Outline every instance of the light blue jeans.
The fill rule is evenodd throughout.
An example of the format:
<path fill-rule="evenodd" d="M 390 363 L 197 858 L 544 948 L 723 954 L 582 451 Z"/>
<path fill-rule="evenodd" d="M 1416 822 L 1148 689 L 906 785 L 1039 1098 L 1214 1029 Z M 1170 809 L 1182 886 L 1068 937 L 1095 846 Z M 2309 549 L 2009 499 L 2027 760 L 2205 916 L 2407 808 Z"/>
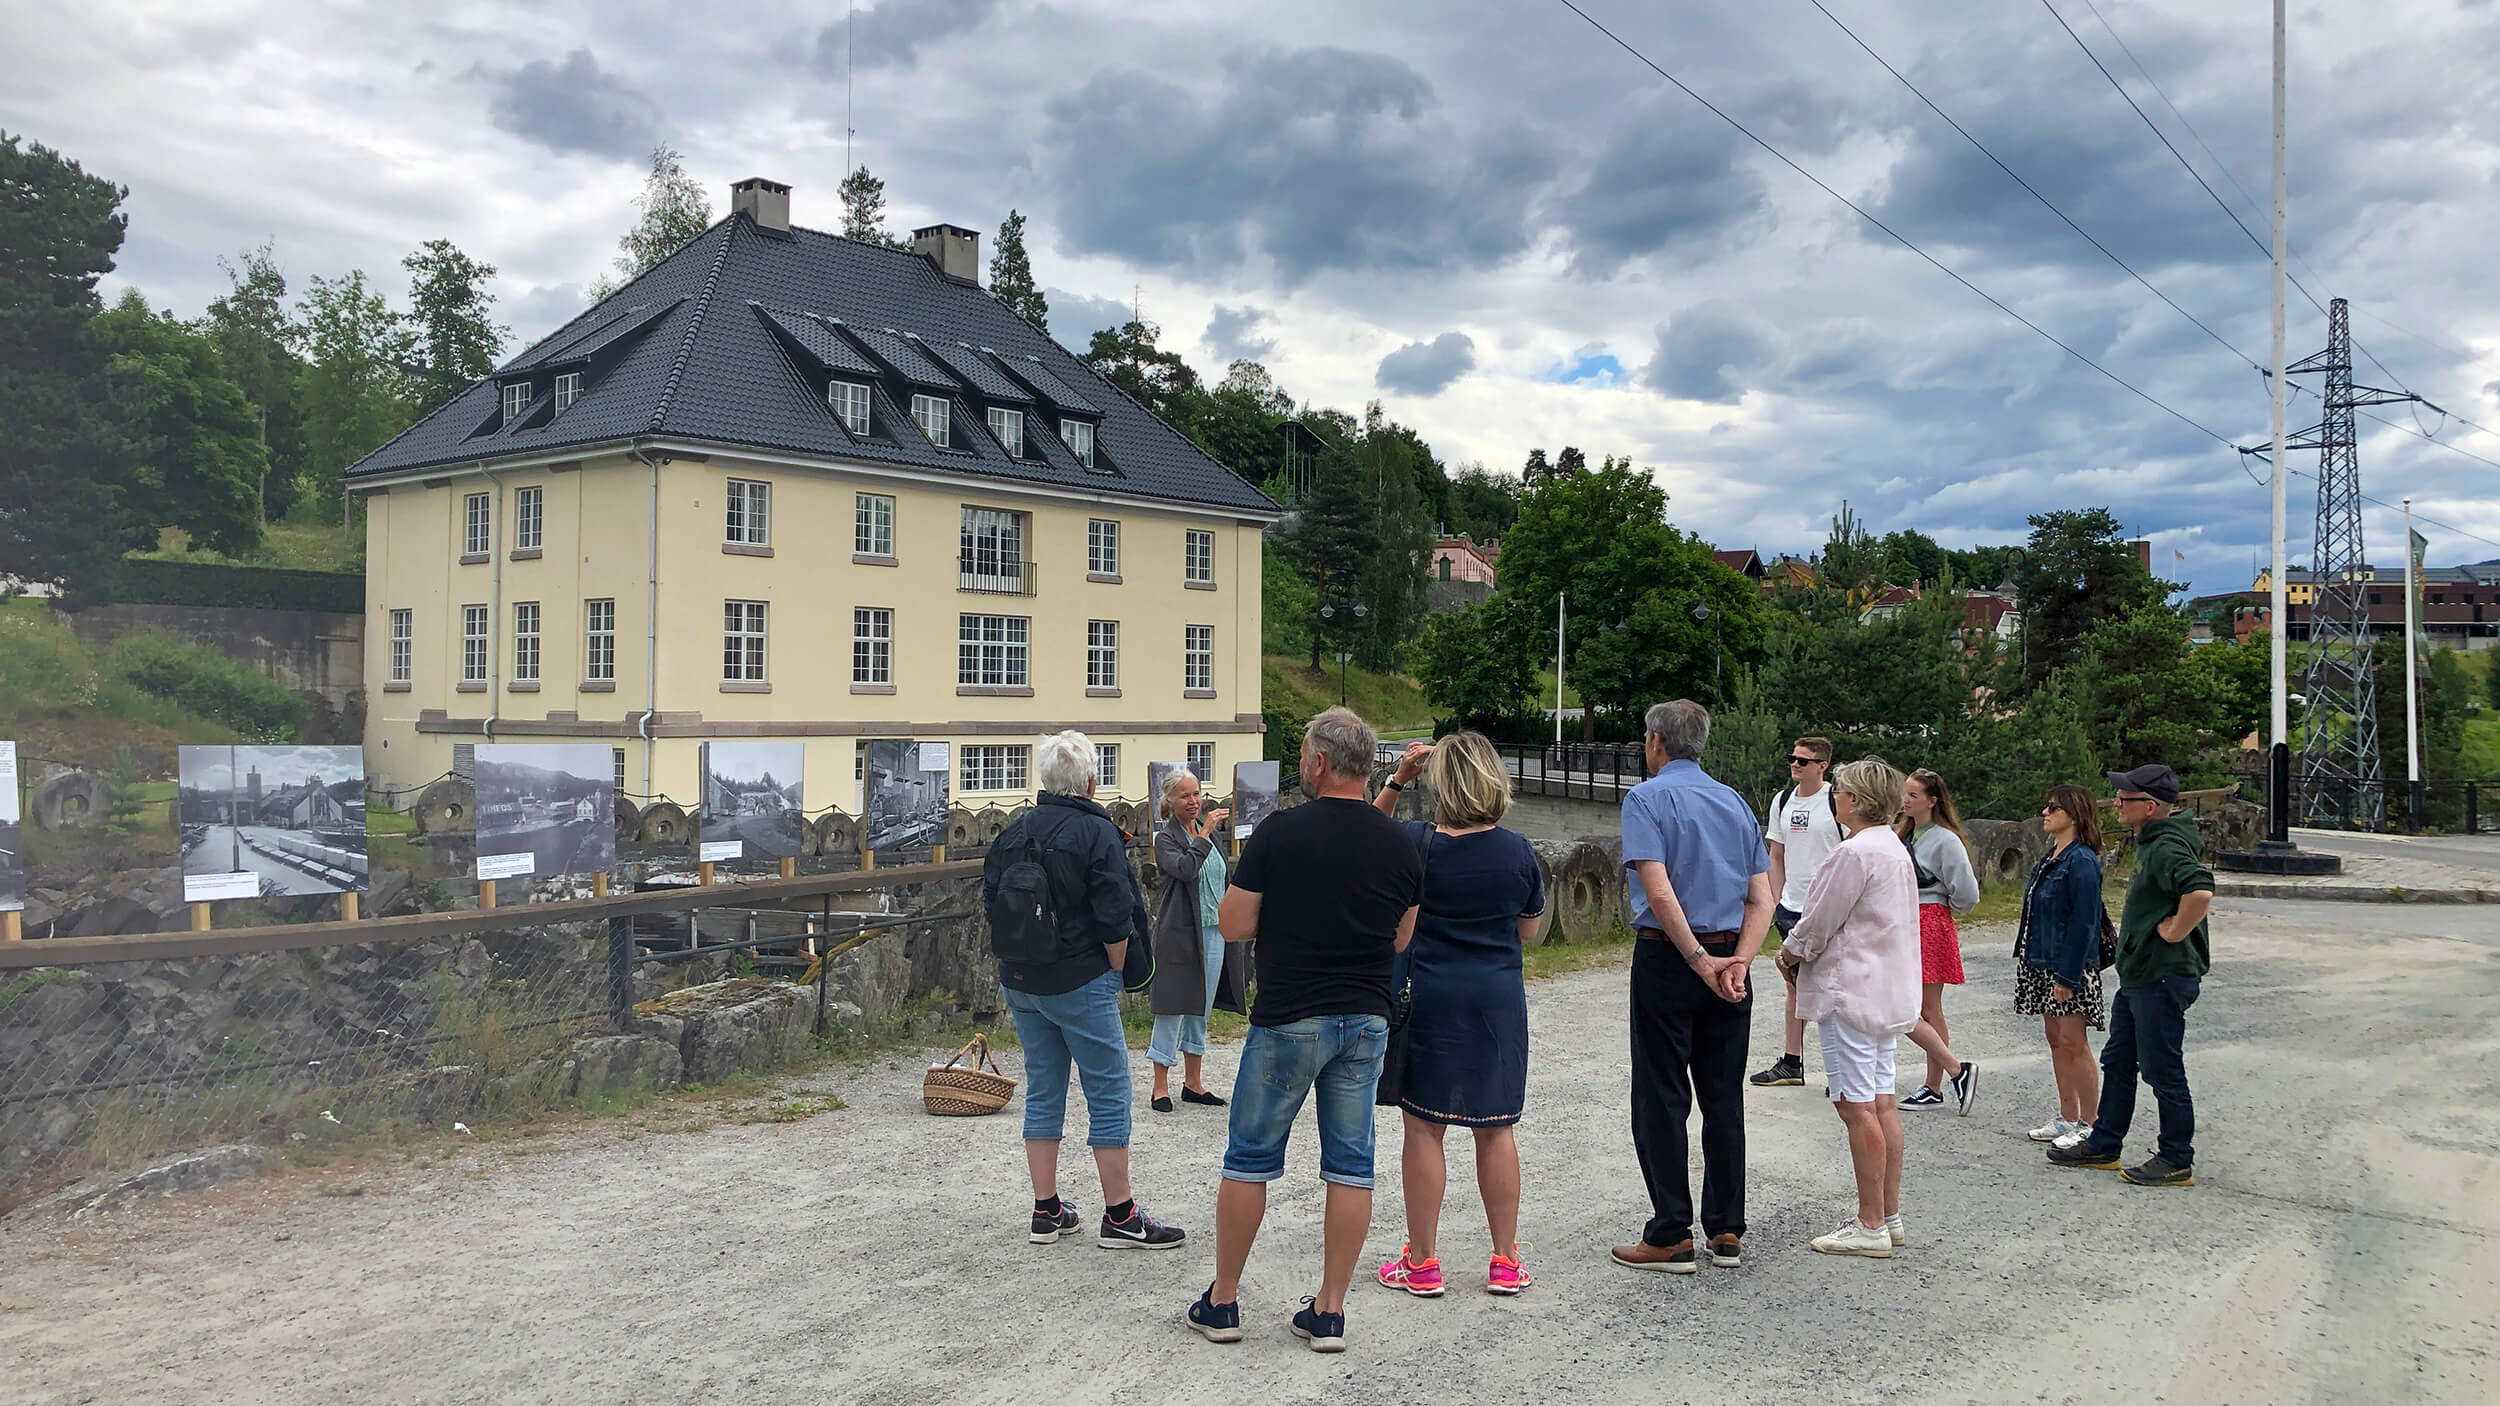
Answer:
<path fill-rule="evenodd" d="M 1125 1147 L 1130 1143 L 1132 1081 L 1118 1003 L 1122 975 L 1108 970 L 1093 981 L 1061 995 L 1037 996 L 1009 989 L 1003 993 L 1023 1047 L 1026 1078 L 1024 1139 L 1057 1141 L 1062 1137 L 1070 1067 L 1073 1063 L 1083 1086 L 1089 1119 L 1088 1145 L 1096 1148 Z"/>
<path fill-rule="evenodd" d="M 1163 1015 L 1155 1017 L 1147 1054 L 1152 1063 L 1168 1068 L 1178 1064 L 1181 1054 L 1204 1055 L 1207 1049 L 1208 1019 L 1225 956 L 1225 942 L 1218 927 L 1209 926 L 1202 929 L 1203 964 L 1207 996 L 1207 1010 L 1195 1015 Z"/>

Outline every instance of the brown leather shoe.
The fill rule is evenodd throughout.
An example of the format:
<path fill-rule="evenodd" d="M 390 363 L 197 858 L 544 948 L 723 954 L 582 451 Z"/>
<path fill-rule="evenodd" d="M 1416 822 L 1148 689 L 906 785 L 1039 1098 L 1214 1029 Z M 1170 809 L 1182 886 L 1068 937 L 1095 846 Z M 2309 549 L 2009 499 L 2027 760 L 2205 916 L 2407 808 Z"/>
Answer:
<path fill-rule="evenodd" d="M 1740 1237 L 1731 1233 L 1710 1237 L 1709 1246 L 1713 1265 L 1720 1268 L 1738 1268 L 1743 1264 Z"/>
<path fill-rule="evenodd" d="M 1660 1247 L 1641 1242 L 1611 1248 L 1611 1258 L 1618 1264 L 1629 1268 L 1678 1274 L 1691 1274 L 1697 1272 L 1698 1266 L 1694 1242 L 1688 1237 L 1671 1246 Z"/>

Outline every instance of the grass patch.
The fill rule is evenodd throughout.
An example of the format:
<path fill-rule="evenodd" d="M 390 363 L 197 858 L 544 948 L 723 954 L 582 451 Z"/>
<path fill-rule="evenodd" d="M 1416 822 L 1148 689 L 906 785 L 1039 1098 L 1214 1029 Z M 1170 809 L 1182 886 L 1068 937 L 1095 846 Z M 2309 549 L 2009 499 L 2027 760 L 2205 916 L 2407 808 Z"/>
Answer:
<path fill-rule="evenodd" d="M 135 559 L 335 572 L 362 573 L 365 565 L 365 533 L 361 526 L 352 529 L 336 524 L 273 523 L 265 525 L 260 546 L 238 556 L 203 548 L 193 549 L 186 531 L 175 526 L 161 529 L 156 550 L 130 554 Z"/>
<path fill-rule="evenodd" d="M 60 623 L 47 600 L 21 598 L 0 602 L 0 735 L 18 739 L 22 764 L 41 758 L 74 760 L 102 768 L 121 747 L 163 749 L 186 743 L 218 743 L 238 740 L 233 729 L 190 713 L 174 702 L 145 693 L 112 668 Z"/>
<path fill-rule="evenodd" d="M 2462 760 L 2467 777 L 2477 780 L 2488 777 L 2500 777 L 2500 716 L 2487 711 L 2465 720 Z"/>
<path fill-rule="evenodd" d="M 795 1123 L 827 1112 L 844 1111 L 849 1105 L 837 1096 L 824 1093 L 810 1092 L 789 1095 L 774 1101 L 748 1105 L 730 1110 L 729 1115 L 732 1122 L 742 1125 Z"/>
<path fill-rule="evenodd" d="M 417 823 L 412 815 L 394 811 L 369 807 L 367 813 L 367 831 L 369 836 L 411 836 L 417 832 Z"/>
<path fill-rule="evenodd" d="M 1435 715 L 1415 679 L 1398 673 L 1379 673 L 1350 665 L 1345 671 L 1346 704 L 1383 733 L 1428 735 Z M 1267 655 L 1264 662 L 1262 699 L 1265 706 L 1284 708 L 1305 719 L 1339 703 L 1339 669 L 1332 659 L 1319 674 L 1312 673 L 1306 657 Z"/>

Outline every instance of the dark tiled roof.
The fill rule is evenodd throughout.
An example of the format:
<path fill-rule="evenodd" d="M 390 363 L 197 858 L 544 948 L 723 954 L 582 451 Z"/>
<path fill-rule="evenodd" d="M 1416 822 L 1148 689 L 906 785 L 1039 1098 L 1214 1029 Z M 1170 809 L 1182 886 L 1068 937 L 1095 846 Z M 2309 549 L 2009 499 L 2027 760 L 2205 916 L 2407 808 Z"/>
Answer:
<path fill-rule="evenodd" d="M 348 472 L 354 478 L 658 436 L 1128 495 L 1266 514 L 1278 506 L 1107 382 L 984 290 L 946 277 L 923 258 L 801 228 L 779 238 L 735 214 L 359 462 Z M 992 403 L 1097 420 L 1097 466 L 1089 472 L 1044 425 L 1025 435 L 1026 458 L 1010 458 L 987 433 L 982 412 Z M 945 391 L 957 404 L 952 448 L 936 448 L 898 411 L 914 391 Z M 825 402 L 826 381 L 833 373 L 874 382 L 872 422 L 867 436 L 850 434 Z M 527 373 L 534 384 L 530 410 L 508 425 L 501 420 L 501 385 Z M 585 373 L 582 395 L 559 413 L 552 410 L 552 378 L 559 370 Z"/>

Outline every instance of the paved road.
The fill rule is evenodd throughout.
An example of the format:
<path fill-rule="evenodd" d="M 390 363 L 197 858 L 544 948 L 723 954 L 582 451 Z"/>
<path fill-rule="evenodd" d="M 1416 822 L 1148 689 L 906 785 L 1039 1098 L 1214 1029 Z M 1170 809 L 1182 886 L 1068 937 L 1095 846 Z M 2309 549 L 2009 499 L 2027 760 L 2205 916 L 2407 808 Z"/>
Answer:
<path fill-rule="evenodd" d="M 2402 836 L 2296 829 L 2292 840 L 2301 846 L 2349 856 L 2431 862 L 2462 868 L 2500 872 L 2500 834 L 2437 836 Z"/>
<path fill-rule="evenodd" d="M 1432 1394 L 1463 1400 L 2488 1402 L 2500 1393 L 2500 1037 L 2500 954 L 2483 942 L 2388 934 L 2349 915 L 2233 900 L 2222 905 L 2217 971 L 2194 1013 L 2189 1057 L 2202 1111 L 2198 1188 L 2156 1191 L 2046 1166 L 2019 1132 L 2045 1114 L 2050 1086 L 2036 1024 L 2012 1017 L 2004 928 L 1971 935 L 1972 985 L 1951 997 L 1956 1040 L 1984 1069 L 1978 1116 L 1916 1115 L 1904 1201 L 1914 1242 L 1891 1262 L 1833 1261 L 1804 1249 L 1850 1200 L 1840 1127 L 1813 1089 L 1749 1092 L 1749 1265 L 1687 1278 L 1634 1274 L 1608 1264 L 1604 1247 L 1635 1233 L 1644 1209 L 1626 1122 L 1623 972 L 1588 971 L 1535 986 L 1523 1232 L 1539 1284 L 1517 1301 L 1486 1298 L 1467 1142 L 1454 1138 L 1444 1240 L 1457 1291 L 1433 1303 L 1357 1286 L 1345 1356 L 1309 1355 L 1284 1327 L 1317 1270 L 1319 1192 L 1307 1112 L 1245 1284 L 1247 1342 L 1211 1347 L 1176 1322 L 1210 1273 L 1207 1245 L 1157 1256 L 1025 1243 L 1017 1118 L 930 1120 L 917 1107 L 921 1052 L 808 1077 L 851 1106 L 804 1122 L 550 1143 L 541 1155 L 445 1137 L 441 1161 L 399 1163 L 329 1181 L 330 1197 L 282 1179 L 166 1203 L 131 1222 L 67 1235 L 0 1223 L 0 1402 L 770 1402 L 1341 1403 Z M 1135 1162 L 1148 1205 L 1204 1238 L 1223 1138 L 1222 1113 L 1139 1114 Z M 1402 1211 L 1390 1139 L 1366 1262 L 1397 1253 Z M 1067 1189 L 1093 1211 L 1091 1175 L 1070 1152 Z M 1756 1051 L 1776 1039 L 1777 1006 L 1755 1008 Z M 1218 1045 L 1209 1076 L 1227 1088 L 1239 1047 Z"/>
<path fill-rule="evenodd" d="M 2226 925 L 2235 916 L 2246 915 L 2301 928 L 2338 932 L 2374 939 L 2400 938 L 2466 942 L 2500 948 L 2500 904 L 2400 904 L 2232 898 L 2217 898 L 2214 908 Z"/>

